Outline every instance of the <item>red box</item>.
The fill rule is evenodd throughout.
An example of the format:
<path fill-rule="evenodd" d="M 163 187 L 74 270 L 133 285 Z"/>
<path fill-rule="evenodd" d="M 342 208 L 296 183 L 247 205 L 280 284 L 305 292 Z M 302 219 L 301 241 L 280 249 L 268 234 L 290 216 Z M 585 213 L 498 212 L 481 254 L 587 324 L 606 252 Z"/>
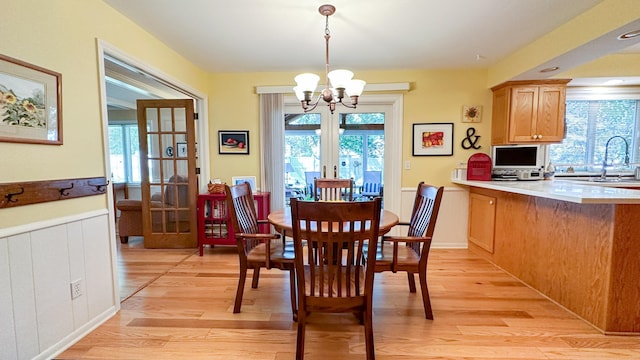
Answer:
<path fill-rule="evenodd" d="M 468 160 L 467 169 L 467 180 L 491 181 L 492 169 L 492 165 L 491 158 L 487 155 L 483 153 L 477 153 L 470 156 Z"/>

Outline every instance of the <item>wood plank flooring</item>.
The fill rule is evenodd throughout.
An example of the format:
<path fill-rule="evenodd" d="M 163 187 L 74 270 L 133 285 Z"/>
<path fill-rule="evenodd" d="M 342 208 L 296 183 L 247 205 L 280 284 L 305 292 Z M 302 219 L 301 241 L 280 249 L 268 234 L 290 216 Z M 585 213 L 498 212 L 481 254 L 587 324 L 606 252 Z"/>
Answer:
<path fill-rule="evenodd" d="M 124 244 L 118 243 L 118 273 L 120 286 L 119 291 L 121 301 L 125 300 L 170 270 L 196 252 L 196 249 L 144 249 L 143 237 L 130 236 L 128 243 Z"/>
<path fill-rule="evenodd" d="M 467 250 L 448 250 L 432 249 L 429 266 L 429 286 L 435 319 L 431 321 L 424 318 L 420 292 L 409 294 L 406 275 L 387 273 L 375 275 L 374 328 L 377 360 L 448 359 L 560 359 L 640 359 L 640 336 L 604 336 L 588 324 Z M 236 249 L 228 247 L 206 248 L 203 258 L 194 252 L 123 302 L 119 313 L 60 355 L 56 359 L 202 359 L 282 360 L 295 358 L 296 325 L 291 318 L 288 289 L 288 275 L 278 270 L 262 271 L 259 288 L 251 290 L 249 278 L 246 285 L 242 313 L 232 314 L 237 278 L 238 263 Z M 363 327 L 359 326 L 352 315 L 331 315 L 311 314 L 307 328 L 306 359 L 364 359 Z M 152 263 L 164 262 L 165 254 L 143 260 Z M 138 273 L 145 273 L 142 261 L 137 263 Z"/>

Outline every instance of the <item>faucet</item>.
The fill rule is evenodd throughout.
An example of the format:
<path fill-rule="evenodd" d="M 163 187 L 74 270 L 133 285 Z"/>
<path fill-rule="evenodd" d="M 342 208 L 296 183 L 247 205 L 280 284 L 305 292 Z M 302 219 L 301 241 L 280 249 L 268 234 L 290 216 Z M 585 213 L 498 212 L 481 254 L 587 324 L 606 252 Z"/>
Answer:
<path fill-rule="evenodd" d="M 629 145 L 627 141 L 624 137 L 620 136 L 613 136 L 607 140 L 605 147 L 604 162 L 603 160 L 602 171 L 600 177 L 600 179 L 606 179 L 606 177 L 607 171 L 606 171 L 608 156 L 608 149 L 610 141 L 614 139 L 615 138 L 619 138 L 623 140 L 625 144 L 625 160 L 624 165 L 628 166 L 629 164 Z"/>

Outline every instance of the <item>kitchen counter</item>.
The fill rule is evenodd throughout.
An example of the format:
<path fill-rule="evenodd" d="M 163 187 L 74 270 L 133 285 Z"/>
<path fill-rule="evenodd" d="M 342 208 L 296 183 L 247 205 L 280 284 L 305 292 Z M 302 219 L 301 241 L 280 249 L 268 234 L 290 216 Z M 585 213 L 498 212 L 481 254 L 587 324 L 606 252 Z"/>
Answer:
<path fill-rule="evenodd" d="M 483 181 L 451 180 L 455 184 L 469 186 L 469 249 L 490 261 L 607 334 L 627 334 L 640 335 L 640 291 L 638 284 L 640 275 L 640 191 L 571 180 L 556 180 L 548 181 Z"/>
<path fill-rule="evenodd" d="M 601 183 L 585 181 L 554 179 L 556 180 L 522 181 L 484 181 L 462 180 L 450 180 L 455 184 L 476 187 L 519 194 L 583 204 L 640 204 L 640 190 L 622 188 L 622 186 L 631 187 L 635 185 L 640 186 L 640 183 L 617 183 L 613 182 Z"/>

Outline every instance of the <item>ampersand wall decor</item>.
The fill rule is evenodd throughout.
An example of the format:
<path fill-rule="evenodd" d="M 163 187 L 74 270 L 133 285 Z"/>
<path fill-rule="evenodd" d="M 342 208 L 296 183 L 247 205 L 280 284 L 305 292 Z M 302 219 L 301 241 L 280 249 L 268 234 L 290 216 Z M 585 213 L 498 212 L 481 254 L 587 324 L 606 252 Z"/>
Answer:
<path fill-rule="evenodd" d="M 481 148 L 481 145 L 477 145 L 481 136 L 477 135 L 475 135 L 476 131 L 476 129 L 472 127 L 471 127 L 467 129 L 466 133 L 466 137 L 462 140 L 461 145 L 463 149 L 472 149 L 470 148 L 476 149 L 476 150 Z"/>

